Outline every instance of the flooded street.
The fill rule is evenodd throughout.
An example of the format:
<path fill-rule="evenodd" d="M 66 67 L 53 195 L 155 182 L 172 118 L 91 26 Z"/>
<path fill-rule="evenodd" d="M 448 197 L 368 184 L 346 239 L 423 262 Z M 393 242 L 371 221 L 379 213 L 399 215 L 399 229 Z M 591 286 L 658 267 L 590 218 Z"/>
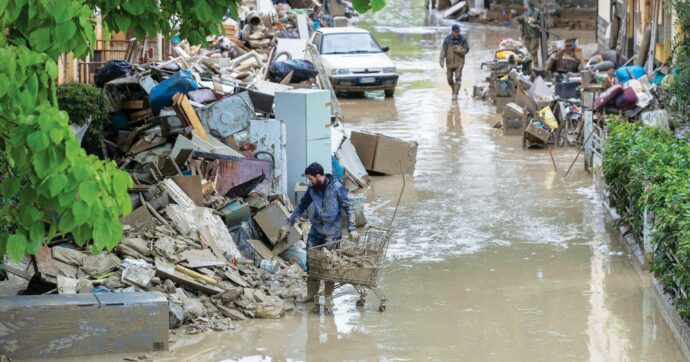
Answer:
<path fill-rule="evenodd" d="M 153 359 L 212 360 L 514 360 L 675 361 L 684 359 L 668 326 L 664 323 L 645 275 L 638 275 L 624 247 L 610 234 L 590 176 L 584 173 L 580 159 L 566 181 L 563 177 L 577 150 L 555 148 L 556 173 L 546 150 L 522 150 L 519 137 L 509 137 L 490 127 L 495 114 L 493 105 L 470 98 L 472 86 L 488 74 L 480 70 L 481 61 L 488 60 L 502 37 L 517 36 L 517 29 L 480 26 L 463 27 L 471 48 L 465 66 L 460 100 L 453 104 L 443 69 L 438 66 L 438 51 L 447 28 L 424 18 L 423 0 L 392 2 L 379 14 L 365 17 L 359 25 L 375 32 L 380 44 L 390 46 L 401 77 L 395 98 L 385 100 L 382 94 L 368 94 L 366 99 L 346 98 L 340 100 L 349 129 L 377 132 L 419 142 L 417 169 L 402 199 L 381 285 L 389 299 L 387 312 L 380 314 L 373 295 L 364 309 L 355 307 L 355 297 L 337 298 L 333 316 L 316 316 L 306 306 L 278 321 L 256 320 L 237 324 L 237 331 L 189 336 L 173 335 L 172 352 L 153 354 Z M 367 195 L 366 212 L 370 222 L 385 226 L 391 217 L 402 182 L 400 177 L 376 177 Z"/>

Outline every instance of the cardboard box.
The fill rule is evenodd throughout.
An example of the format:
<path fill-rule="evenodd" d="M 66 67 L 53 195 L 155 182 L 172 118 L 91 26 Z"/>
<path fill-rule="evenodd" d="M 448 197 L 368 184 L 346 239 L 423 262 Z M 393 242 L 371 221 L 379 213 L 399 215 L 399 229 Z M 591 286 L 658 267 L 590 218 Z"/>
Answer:
<path fill-rule="evenodd" d="M 350 140 L 353 145 L 354 146 L 359 157 L 366 170 L 373 170 L 374 160 L 378 139 L 378 135 L 352 131 L 351 134 Z"/>
<path fill-rule="evenodd" d="M 273 201 L 269 206 L 262 209 L 255 214 L 254 220 L 264 233 L 272 244 L 275 245 L 280 241 L 278 237 L 281 228 L 288 224 L 288 219 L 290 215 L 286 207 L 280 201 Z M 288 236 L 288 244 L 298 241 L 301 237 L 301 233 L 298 227 L 293 225 Z"/>
<path fill-rule="evenodd" d="M 365 168 L 370 171 L 386 174 L 401 174 L 401 162 L 405 173 L 410 174 L 414 173 L 418 144 L 414 141 L 407 141 L 379 134 L 371 134 L 352 131 L 351 140 Z"/>
<path fill-rule="evenodd" d="M 547 142 L 551 134 L 552 133 L 536 125 L 532 122 L 530 122 L 530 123 L 525 130 L 525 132 L 530 134 L 531 135 L 544 142 L 545 143 Z"/>
<path fill-rule="evenodd" d="M 159 292 L 137 293 L 65 294 L 0 297 L 0 353 L 14 359 L 43 359 L 47 358 L 115 353 L 138 353 L 167 350 L 169 338 L 168 331 L 168 302 L 165 296 Z"/>
<path fill-rule="evenodd" d="M 394 175 L 404 173 L 413 175 L 415 167 L 417 150 L 418 146 L 417 142 L 411 141 L 406 141 L 382 135 L 379 135 L 375 154 L 373 171 L 385 174 Z M 401 170 L 401 163 L 403 169 Z"/>

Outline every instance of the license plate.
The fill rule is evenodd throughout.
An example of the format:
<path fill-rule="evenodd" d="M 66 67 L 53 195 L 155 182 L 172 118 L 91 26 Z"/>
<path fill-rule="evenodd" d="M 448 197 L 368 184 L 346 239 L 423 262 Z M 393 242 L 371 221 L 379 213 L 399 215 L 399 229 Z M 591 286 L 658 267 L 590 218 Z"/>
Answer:
<path fill-rule="evenodd" d="M 376 81 L 376 79 L 372 77 L 368 77 L 364 78 L 360 78 L 360 84 L 368 84 L 375 83 Z"/>

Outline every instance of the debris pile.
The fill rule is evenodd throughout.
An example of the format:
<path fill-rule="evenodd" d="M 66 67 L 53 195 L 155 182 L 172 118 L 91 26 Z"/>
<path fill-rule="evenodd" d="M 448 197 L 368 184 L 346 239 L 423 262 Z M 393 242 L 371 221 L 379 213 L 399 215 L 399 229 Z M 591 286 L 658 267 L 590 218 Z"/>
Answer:
<path fill-rule="evenodd" d="M 597 51 L 585 62 L 584 52 L 576 39 L 559 40 L 551 42 L 548 60 L 543 70 L 534 68 L 529 55 L 522 43 L 512 39 L 504 39 L 492 60 L 482 63 L 482 68 L 487 67 L 491 71 L 485 83 L 477 83 L 473 93 L 475 97 L 488 98 L 496 105 L 497 112 L 503 117 L 493 127 L 503 128 L 505 135 L 522 135 L 524 148 L 535 146 L 574 146 L 588 143 L 585 122 L 594 123 L 603 122 L 603 114 L 615 114 L 631 121 L 641 120 L 647 123 L 660 123 L 667 128 L 667 114 L 659 109 L 660 85 L 666 74 L 665 68 L 661 66 L 649 72 L 639 66 L 629 66 L 629 61 L 614 50 Z"/>

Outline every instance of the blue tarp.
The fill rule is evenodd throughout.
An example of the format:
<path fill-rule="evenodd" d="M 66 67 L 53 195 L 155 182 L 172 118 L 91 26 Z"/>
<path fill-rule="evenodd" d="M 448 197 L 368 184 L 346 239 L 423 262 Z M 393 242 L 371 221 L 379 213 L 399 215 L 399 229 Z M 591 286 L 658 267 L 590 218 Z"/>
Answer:
<path fill-rule="evenodd" d="M 634 65 L 636 66 L 629 66 L 618 68 L 616 71 L 616 76 L 621 84 L 625 84 L 631 80 L 640 78 L 646 74 L 645 70 L 640 66 Z"/>
<path fill-rule="evenodd" d="M 195 80 L 190 70 L 184 70 L 176 73 L 172 76 L 157 85 L 152 89 L 149 97 L 149 101 L 151 108 L 155 114 L 159 113 L 161 109 L 172 105 L 172 97 L 177 93 L 185 93 L 189 91 L 198 89 L 198 85 Z"/>

